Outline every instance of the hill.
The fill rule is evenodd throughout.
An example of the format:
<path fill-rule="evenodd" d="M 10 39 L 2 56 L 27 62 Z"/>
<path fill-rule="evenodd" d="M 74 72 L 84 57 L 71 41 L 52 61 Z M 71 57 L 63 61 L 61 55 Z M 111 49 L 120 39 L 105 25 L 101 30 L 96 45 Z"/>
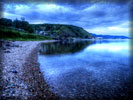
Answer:
<path fill-rule="evenodd" d="M 23 38 L 23 39 L 27 38 L 32 39 L 30 38 L 35 39 L 39 39 L 40 36 L 42 41 L 42 38 L 47 39 L 57 39 L 64 40 L 76 38 L 85 38 L 90 39 L 94 37 L 90 34 L 90 33 L 86 31 L 82 28 L 77 26 L 72 25 L 56 24 L 29 24 L 29 22 L 24 20 L 25 19 L 17 20 L 19 19 L 13 20 L 5 18 L 0 18 L 0 33 L 2 33 L 0 38 L 6 38 L 4 39 L 9 38 L 18 38 L 19 41 L 19 38 Z"/>
<path fill-rule="evenodd" d="M 88 32 L 82 28 L 77 26 L 71 25 L 57 24 L 33 24 L 31 25 L 35 28 L 36 32 L 36 33 L 41 34 L 47 36 L 49 36 L 53 38 L 60 39 L 77 38 L 86 38 L 90 39 L 94 37 Z"/>

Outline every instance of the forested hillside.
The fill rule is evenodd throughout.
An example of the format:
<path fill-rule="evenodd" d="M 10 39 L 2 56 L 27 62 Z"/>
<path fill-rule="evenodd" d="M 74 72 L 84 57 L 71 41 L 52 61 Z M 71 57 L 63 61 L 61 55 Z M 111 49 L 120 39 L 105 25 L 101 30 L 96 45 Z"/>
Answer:
<path fill-rule="evenodd" d="M 26 19 L 22 18 L 20 19 L 22 20 L 15 19 L 17 20 L 13 20 L 5 18 L 1 18 L 0 21 L 0 31 L 1 35 L 0 38 L 9 39 L 7 38 L 13 39 L 11 38 L 19 40 L 19 38 L 24 39 L 39 39 L 40 37 L 41 41 L 43 39 L 54 39 L 63 40 L 67 39 L 82 38 L 80 39 L 84 38 L 89 39 L 93 38 L 93 34 L 92 36 L 90 33 L 83 29 L 83 28 L 72 25 L 56 24 L 28 24 L 30 23 L 24 20 Z"/>
<path fill-rule="evenodd" d="M 56 38 L 60 38 L 58 39 L 63 38 L 63 39 L 66 38 L 71 38 L 69 37 L 74 38 L 86 38 L 90 39 L 94 37 L 90 34 L 90 33 L 83 29 L 83 28 L 72 25 L 57 24 L 39 24 L 35 25 L 34 23 L 33 28 L 34 26 L 36 31 L 37 29 L 38 33 L 40 31 L 44 31 L 44 32 L 46 36 L 50 36 Z"/>

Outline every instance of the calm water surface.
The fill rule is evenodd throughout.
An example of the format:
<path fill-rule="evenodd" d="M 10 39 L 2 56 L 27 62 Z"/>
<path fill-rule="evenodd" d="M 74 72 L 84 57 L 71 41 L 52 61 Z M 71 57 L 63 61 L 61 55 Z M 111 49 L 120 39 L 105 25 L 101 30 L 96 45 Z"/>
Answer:
<path fill-rule="evenodd" d="M 52 91 L 60 96 L 60 99 L 69 98 L 75 99 L 79 99 L 100 100 L 107 100 L 111 99 L 111 100 L 120 98 L 125 99 L 128 97 L 128 89 L 130 73 L 129 58 L 130 58 L 129 49 L 129 41 L 127 40 L 109 40 L 95 41 L 89 40 L 91 41 L 83 41 L 73 42 L 65 43 L 67 42 L 48 43 L 42 44 L 39 52 L 39 56 L 38 60 L 40 64 L 41 68 L 41 71 L 44 72 L 44 76 Z"/>

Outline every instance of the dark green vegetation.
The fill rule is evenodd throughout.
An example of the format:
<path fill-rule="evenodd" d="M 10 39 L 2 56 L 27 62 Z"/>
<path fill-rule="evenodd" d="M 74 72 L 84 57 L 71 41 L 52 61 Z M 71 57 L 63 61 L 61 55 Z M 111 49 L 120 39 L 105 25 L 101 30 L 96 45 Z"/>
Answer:
<path fill-rule="evenodd" d="M 36 40 L 34 41 L 39 40 L 46 40 L 51 39 L 50 37 L 46 36 L 44 37 L 43 35 L 39 35 L 34 33 L 34 29 L 32 25 L 31 25 L 26 21 L 24 21 L 24 18 L 22 21 L 18 20 L 17 19 L 13 21 L 9 19 L 3 18 L 1 18 L 0 21 L 0 39 L 11 40 L 18 40 L 23 41 L 32 40 L 32 41 Z"/>
<path fill-rule="evenodd" d="M 20 20 L 17 19 L 13 21 L 11 19 L 3 18 L 1 18 L 0 21 L 0 25 L 4 25 L 3 26 L 15 28 L 20 30 L 23 31 L 23 30 L 30 33 L 34 33 L 34 27 L 31 25 L 26 21 L 25 20 L 24 18 L 20 18 L 22 19 Z"/>
<path fill-rule="evenodd" d="M 50 39 L 52 38 L 42 36 L 42 35 L 31 34 L 27 32 L 19 31 L 8 27 L 0 26 L 1 27 L 0 30 L 0 37 L 1 39 L 10 40 L 20 40 L 21 41 L 30 40 L 34 41 L 35 40 L 41 40 Z"/>
<path fill-rule="evenodd" d="M 21 20 L 15 19 L 17 20 L 12 21 L 11 19 L 1 18 L 0 21 L 0 38 L 10 40 L 37 40 L 54 39 L 65 40 L 69 39 L 70 40 L 74 38 L 84 38 L 89 39 L 93 38 L 93 36 L 82 28 L 80 27 L 75 26 L 71 25 L 54 24 L 30 24 L 26 21 L 25 20 L 24 18 L 21 18 Z"/>
<path fill-rule="evenodd" d="M 80 27 L 75 26 L 71 25 L 56 24 L 39 24 L 35 25 L 36 24 L 32 25 L 35 27 L 35 30 L 40 31 L 44 31 L 45 33 L 45 35 L 52 37 L 56 39 L 65 39 L 68 38 L 66 39 L 77 38 L 86 38 L 90 39 L 94 37 L 93 36 L 82 28 Z"/>

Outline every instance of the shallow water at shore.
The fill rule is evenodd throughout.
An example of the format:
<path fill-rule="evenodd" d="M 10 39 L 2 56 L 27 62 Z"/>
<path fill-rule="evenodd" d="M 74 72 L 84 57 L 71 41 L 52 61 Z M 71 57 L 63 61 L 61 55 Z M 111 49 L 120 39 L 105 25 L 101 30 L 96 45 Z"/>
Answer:
<path fill-rule="evenodd" d="M 40 48 L 38 60 L 40 64 L 41 70 L 43 73 L 44 71 L 44 76 L 46 80 L 49 85 L 51 90 L 59 95 L 61 99 L 63 98 L 84 99 L 96 100 L 103 99 L 101 100 L 112 99 L 116 99 L 120 98 L 125 99 L 128 97 L 128 93 L 130 73 L 130 62 L 129 41 L 127 40 L 106 40 L 96 41 L 89 40 L 89 41 L 68 42 L 70 43 L 63 42 L 49 43 L 42 44 Z"/>

